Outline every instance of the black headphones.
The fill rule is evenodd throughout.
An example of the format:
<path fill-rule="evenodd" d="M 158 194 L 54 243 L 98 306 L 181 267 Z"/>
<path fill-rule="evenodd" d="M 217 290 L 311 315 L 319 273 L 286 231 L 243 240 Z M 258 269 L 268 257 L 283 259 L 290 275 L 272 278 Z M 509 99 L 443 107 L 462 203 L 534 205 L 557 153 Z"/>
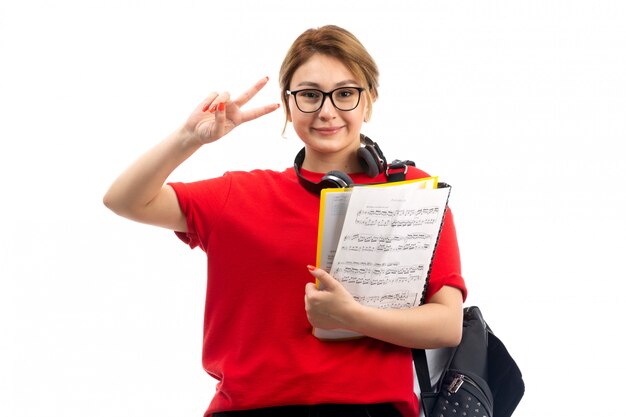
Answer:
<path fill-rule="evenodd" d="M 334 170 L 326 173 L 319 183 L 315 183 L 305 178 L 301 175 L 300 170 L 305 157 L 305 148 L 302 148 L 295 158 L 294 163 L 294 169 L 298 177 L 300 184 L 307 190 L 315 194 L 319 194 L 323 188 L 347 188 L 353 186 L 354 183 L 350 176 L 343 172 Z M 388 175 L 388 169 L 387 162 L 379 146 L 375 142 L 365 135 L 361 134 L 361 142 L 363 146 L 359 148 L 357 154 L 359 162 L 364 172 L 371 178 L 373 178 L 384 172 Z"/>

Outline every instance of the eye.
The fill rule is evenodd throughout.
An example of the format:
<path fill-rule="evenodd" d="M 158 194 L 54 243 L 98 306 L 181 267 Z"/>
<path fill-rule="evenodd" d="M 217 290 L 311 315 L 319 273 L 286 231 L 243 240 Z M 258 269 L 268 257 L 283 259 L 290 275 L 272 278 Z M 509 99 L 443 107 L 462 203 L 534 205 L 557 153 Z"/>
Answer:
<path fill-rule="evenodd" d="M 338 102 L 346 103 L 350 103 L 359 98 L 359 90 L 355 88 L 349 87 L 345 87 L 347 88 L 342 88 L 338 89 L 333 92 L 333 99 Z"/>
<path fill-rule="evenodd" d="M 344 88 L 346 89 L 341 89 L 336 92 L 337 97 L 342 98 L 348 98 L 355 94 L 355 89 L 349 88 Z"/>
<path fill-rule="evenodd" d="M 299 98 L 301 98 L 312 101 L 317 100 L 321 97 L 321 92 L 320 92 L 316 90 L 303 90 L 297 93 L 297 94 Z"/>

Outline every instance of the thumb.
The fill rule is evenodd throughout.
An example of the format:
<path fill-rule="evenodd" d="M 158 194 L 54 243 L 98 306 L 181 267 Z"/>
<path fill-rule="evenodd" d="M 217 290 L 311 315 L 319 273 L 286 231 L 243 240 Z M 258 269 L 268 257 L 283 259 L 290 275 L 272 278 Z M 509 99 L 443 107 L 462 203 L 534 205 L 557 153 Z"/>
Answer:
<path fill-rule="evenodd" d="M 321 290 L 332 290 L 336 286 L 337 282 L 332 276 L 323 269 L 314 267 L 315 266 L 308 265 L 309 272 L 316 278 L 316 283 L 317 287 Z"/>

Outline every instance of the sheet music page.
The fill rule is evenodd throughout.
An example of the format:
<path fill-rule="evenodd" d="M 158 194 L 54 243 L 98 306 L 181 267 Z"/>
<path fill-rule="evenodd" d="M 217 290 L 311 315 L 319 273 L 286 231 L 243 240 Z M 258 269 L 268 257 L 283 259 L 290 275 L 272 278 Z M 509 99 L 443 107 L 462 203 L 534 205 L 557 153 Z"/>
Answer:
<path fill-rule="evenodd" d="M 449 193 L 451 188 L 433 189 L 435 180 L 379 187 L 358 187 L 346 192 L 325 192 L 323 215 L 324 221 L 320 223 L 320 240 L 318 248 L 318 265 L 329 272 L 344 285 L 356 300 L 364 304 L 380 308 L 401 308 L 414 306 L 420 303 Z M 345 330 L 329 330 L 315 329 L 314 335 L 322 339 L 353 338 L 361 335 Z"/>
<path fill-rule="evenodd" d="M 411 183 L 390 187 L 354 188 L 352 193 L 330 273 L 343 284 L 356 300 L 363 304 L 379 308 L 405 308 L 415 306 L 420 303 L 450 189 L 422 189 Z"/>

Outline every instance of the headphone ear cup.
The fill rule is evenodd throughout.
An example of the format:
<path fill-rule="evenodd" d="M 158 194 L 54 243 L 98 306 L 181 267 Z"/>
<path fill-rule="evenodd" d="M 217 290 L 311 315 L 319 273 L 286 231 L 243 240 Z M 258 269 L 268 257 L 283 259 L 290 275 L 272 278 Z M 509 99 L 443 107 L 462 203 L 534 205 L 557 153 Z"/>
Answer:
<path fill-rule="evenodd" d="M 379 164 L 378 160 L 371 152 L 376 152 L 367 145 L 360 148 L 357 153 L 360 165 L 365 173 L 371 178 L 378 176 L 381 172 L 381 168 Z"/>
<path fill-rule="evenodd" d="M 350 176 L 345 173 L 341 171 L 334 170 L 328 172 L 322 179 L 320 183 L 321 188 L 347 188 L 351 187 L 354 183 Z"/>

